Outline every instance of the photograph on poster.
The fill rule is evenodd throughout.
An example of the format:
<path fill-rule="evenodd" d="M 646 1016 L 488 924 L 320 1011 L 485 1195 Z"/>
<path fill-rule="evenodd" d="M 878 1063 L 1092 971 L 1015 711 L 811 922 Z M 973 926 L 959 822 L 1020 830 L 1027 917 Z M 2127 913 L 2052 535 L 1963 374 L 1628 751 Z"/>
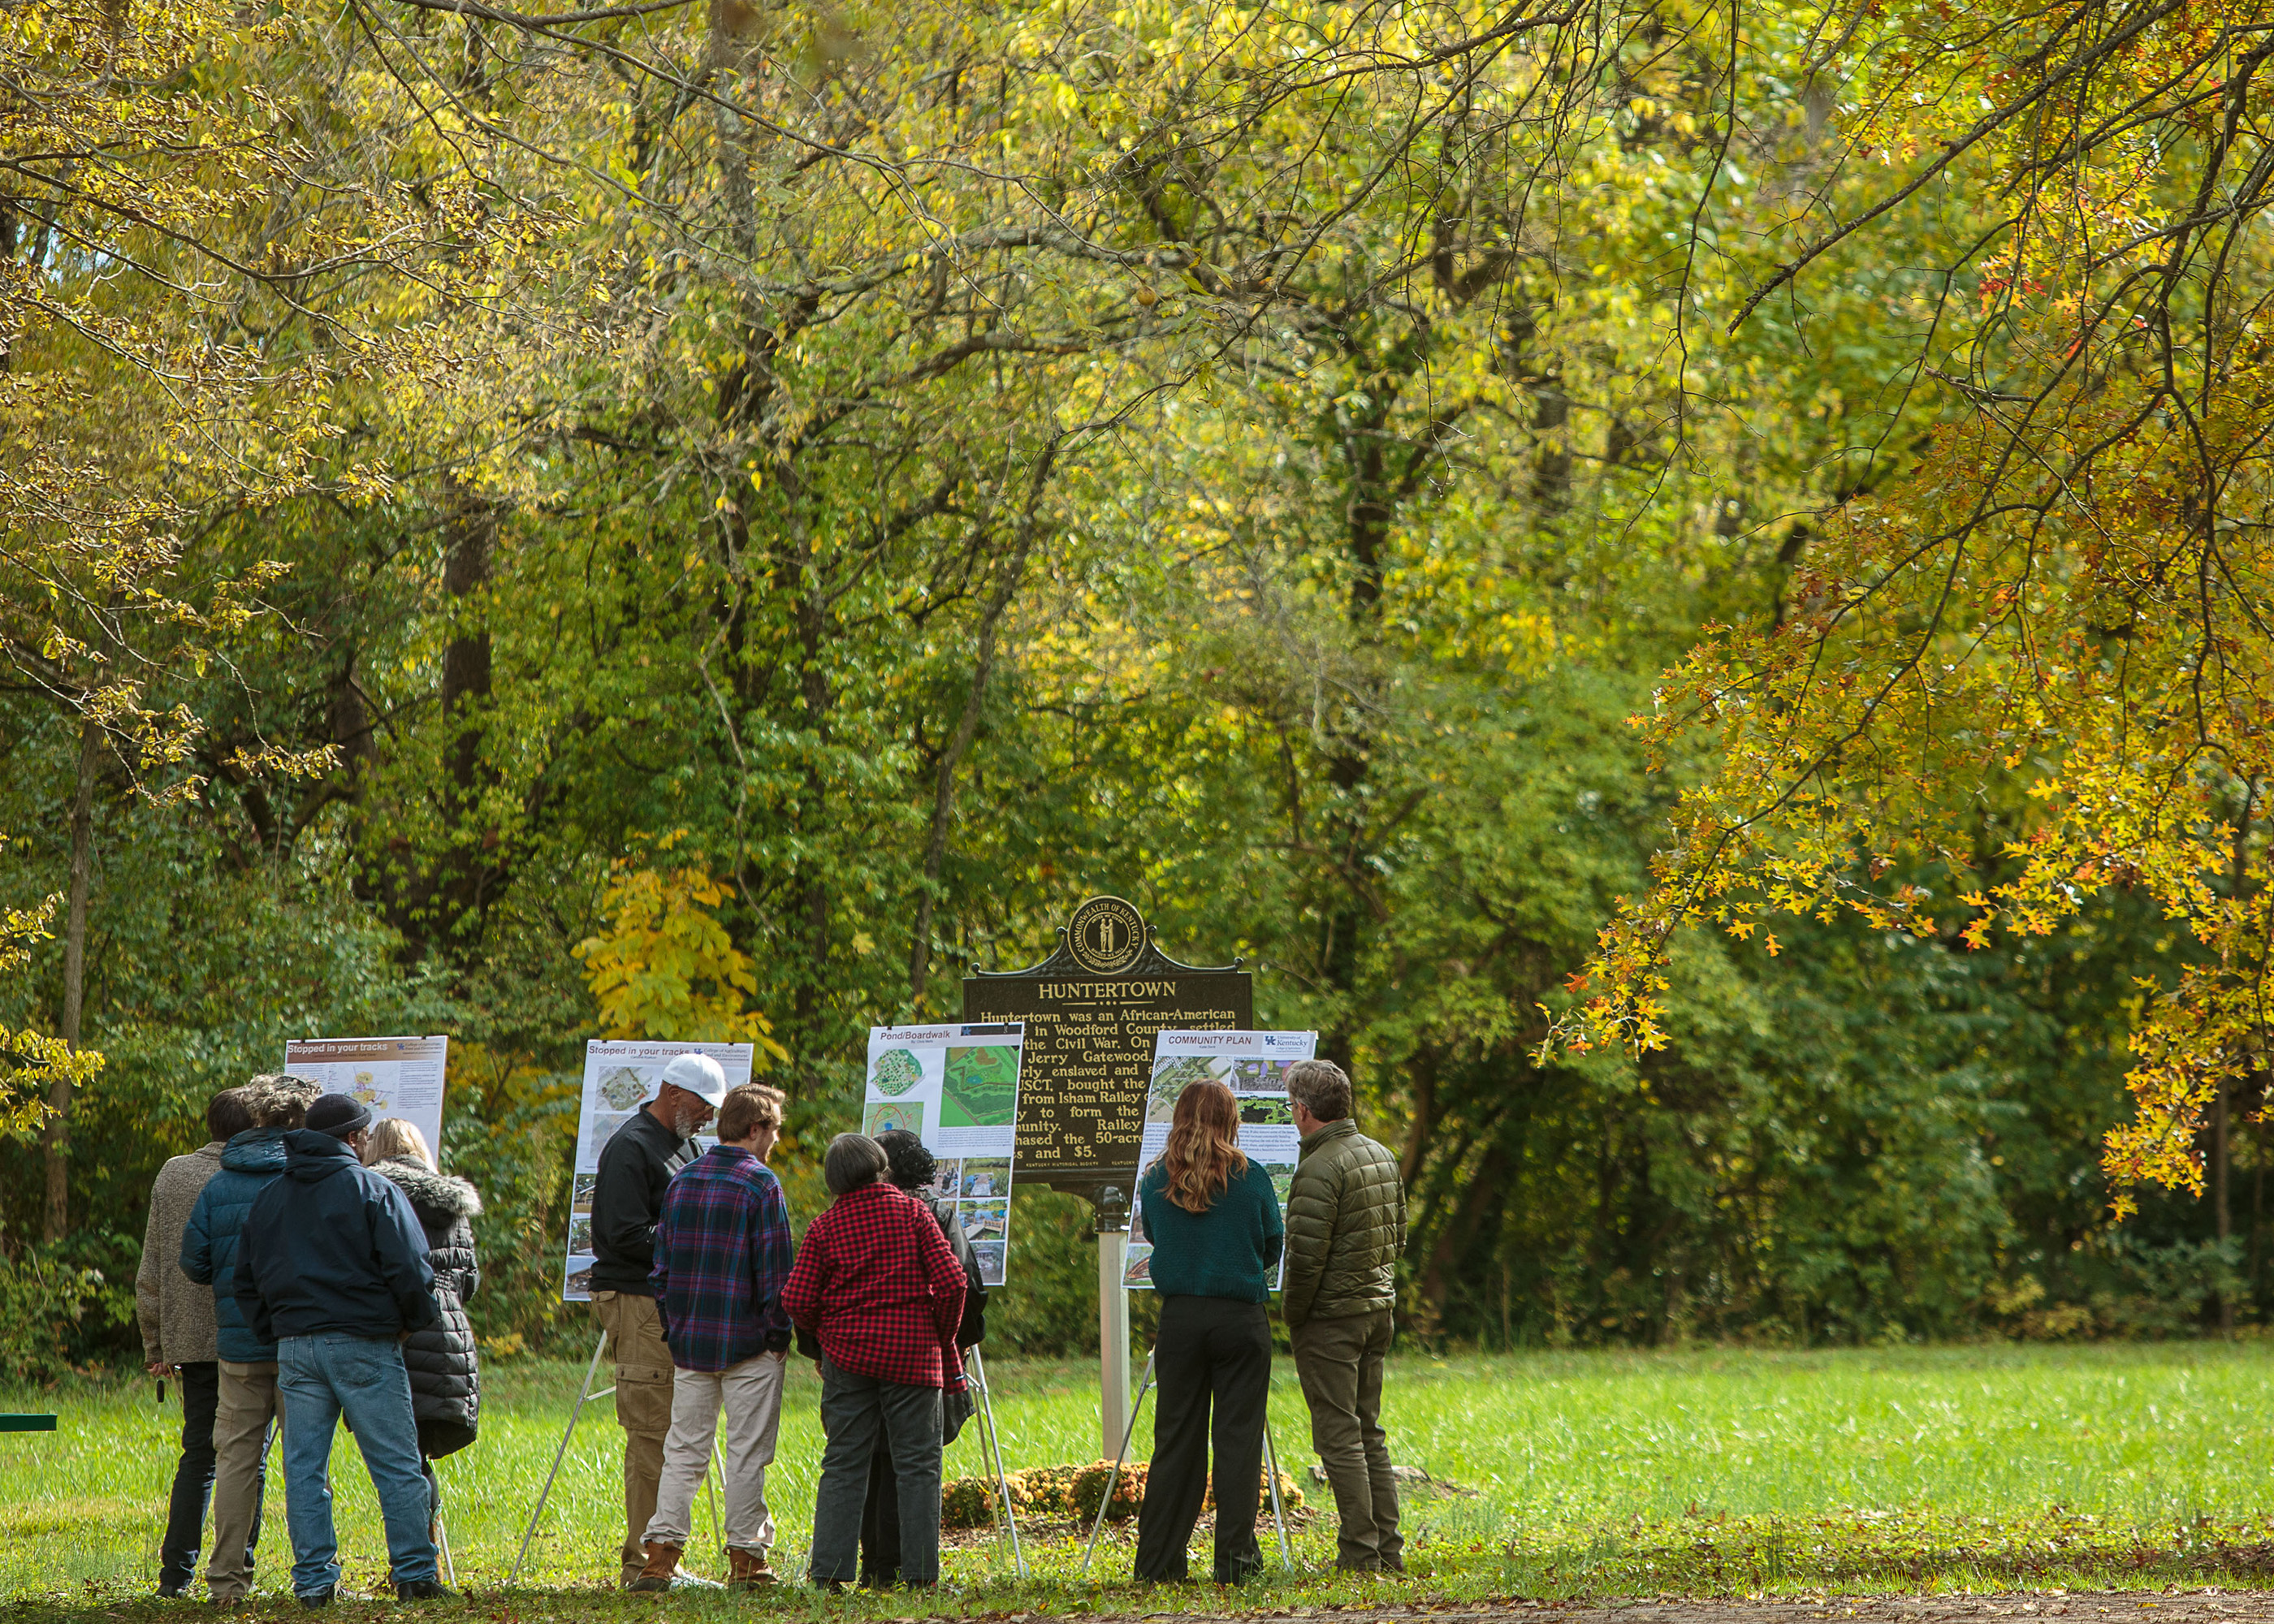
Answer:
<path fill-rule="evenodd" d="M 941 1120 L 943 1126 L 1007 1128 L 1013 1127 L 1020 1062 L 1019 1050 L 1005 1044 L 979 1047 L 950 1047 L 946 1049 Z"/>
<path fill-rule="evenodd" d="M 872 1094 L 888 1098 L 899 1098 L 921 1086 L 924 1080 L 924 1070 L 917 1056 L 907 1048 L 893 1048 L 885 1051 L 871 1063 L 869 1085 Z"/>
<path fill-rule="evenodd" d="M 957 1214 L 967 1238 L 975 1242 L 983 1239 L 1000 1240 L 1005 1238 L 1007 1228 L 1007 1200 L 960 1203 Z"/>
<path fill-rule="evenodd" d="M 572 1253 L 582 1255 L 592 1252 L 592 1222 L 590 1214 L 574 1214 L 570 1221 L 568 1247 Z"/>
<path fill-rule="evenodd" d="M 983 1284 L 993 1289 L 1004 1285 L 1005 1278 L 1007 1244 L 1002 1240 L 982 1240 L 972 1244 L 979 1265 Z"/>
<path fill-rule="evenodd" d="M 891 1100 L 868 1102 L 864 1109 L 862 1132 L 870 1137 L 889 1132 L 902 1131 L 922 1136 L 925 1117 L 924 1101 L 911 1100 Z"/>
<path fill-rule="evenodd" d="M 1147 1123 L 1166 1125 L 1171 1123 L 1175 1101 L 1190 1083 L 1204 1079 L 1218 1081 L 1231 1086 L 1232 1067 L 1231 1061 L 1219 1056 L 1173 1055 L 1156 1057 L 1148 1089 Z"/>
<path fill-rule="evenodd" d="M 960 1163 L 961 1176 L 959 1193 L 965 1199 L 1007 1196 L 1011 1191 L 1012 1168 L 1009 1158 L 967 1158 Z"/>
<path fill-rule="evenodd" d="M 597 1179 L 597 1173 L 577 1173 L 573 1176 L 571 1203 L 571 1213 L 587 1213 L 591 1212 Z"/>
<path fill-rule="evenodd" d="M 599 1096 L 613 1112 L 630 1112 L 650 1097 L 659 1079 L 659 1068 L 618 1065 L 610 1069 L 599 1084 Z"/>
<path fill-rule="evenodd" d="M 931 1199 L 953 1201 L 960 1192 L 962 1161 L 952 1158 L 942 1158 L 937 1161 L 933 1178 L 925 1192 Z"/>

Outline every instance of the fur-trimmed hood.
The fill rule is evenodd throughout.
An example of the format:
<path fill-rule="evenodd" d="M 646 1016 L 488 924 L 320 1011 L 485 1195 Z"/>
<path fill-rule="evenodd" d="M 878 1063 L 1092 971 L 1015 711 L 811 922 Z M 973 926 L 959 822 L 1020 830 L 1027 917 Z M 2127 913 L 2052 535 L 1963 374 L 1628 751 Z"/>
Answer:
<path fill-rule="evenodd" d="M 370 1170 L 381 1176 L 403 1191 L 416 1207 L 466 1220 L 479 1214 L 484 1207 L 474 1187 L 462 1178 L 432 1171 L 413 1159 L 390 1159 L 373 1164 Z"/>

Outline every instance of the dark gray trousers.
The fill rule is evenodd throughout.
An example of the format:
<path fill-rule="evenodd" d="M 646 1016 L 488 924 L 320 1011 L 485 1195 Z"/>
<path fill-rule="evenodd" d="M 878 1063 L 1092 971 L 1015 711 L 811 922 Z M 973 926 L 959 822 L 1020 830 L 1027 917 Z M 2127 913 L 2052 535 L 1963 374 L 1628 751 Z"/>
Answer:
<path fill-rule="evenodd" d="M 855 1582 L 869 1478 L 880 1442 L 889 1447 L 900 1511 L 900 1578 L 906 1585 L 924 1586 L 937 1583 L 942 1459 L 942 1390 L 890 1382 L 843 1371 L 825 1357 L 819 1363 L 824 1383 L 820 1413 L 826 1438 L 816 1504 L 810 1574 L 814 1583 Z"/>

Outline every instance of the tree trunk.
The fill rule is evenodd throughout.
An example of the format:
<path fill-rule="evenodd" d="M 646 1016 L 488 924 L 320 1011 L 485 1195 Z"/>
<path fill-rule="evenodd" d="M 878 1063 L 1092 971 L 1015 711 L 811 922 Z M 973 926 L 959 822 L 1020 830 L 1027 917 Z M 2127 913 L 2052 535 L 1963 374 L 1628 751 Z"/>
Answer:
<path fill-rule="evenodd" d="M 2223 1244 L 2231 1239 L 2233 1229 L 2229 1191 L 2230 1153 L 2229 1090 L 2223 1081 L 2216 1095 L 2212 1124 L 2212 1191 L 2217 1237 Z M 2222 1334 L 2232 1334 L 2234 1324 L 2234 1307 L 2230 1292 L 2222 1291 L 2218 1297 L 2218 1323 Z"/>
<path fill-rule="evenodd" d="M 101 725 L 90 718 L 83 722 L 71 825 L 70 868 L 59 1035 L 76 1051 L 81 1040 L 87 898 L 92 868 L 92 813 L 102 736 Z M 61 1239 L 69 1229 L 69 1118 L 73 1088 L 68 1074 L 56 1077 L 50 1086 L 47 1101 L 50 1114 L 43 1133 L 45 1196 L 42 1234 L 48 1243 Z"/>

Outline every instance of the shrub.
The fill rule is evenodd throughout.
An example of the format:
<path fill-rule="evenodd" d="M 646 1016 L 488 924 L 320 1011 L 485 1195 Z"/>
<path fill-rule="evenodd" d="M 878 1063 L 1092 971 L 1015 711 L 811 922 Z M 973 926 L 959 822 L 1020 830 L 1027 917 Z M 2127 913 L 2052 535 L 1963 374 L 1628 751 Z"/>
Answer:
<path fill-rule="evenodd" d="M 1032 1468 L 1008 1474 L 1008 1487 L 1014 1513 L 1022 1521 L 1094 1521 L 1113 1474 L 1111 1462 L 1100 1460 L 1083 1465 L 1058 1465 Z M 993 1521 L 996 1491 L 991 1477 L 967 1477 L 948 1480 L 942 1491 L 942 1525 L 950 1529 L 986 1526 Z M 1125 1462 L 1114 1484 L 1107 1519 L 1119 1522 L 1137 1515 L 1143 1500 L 1149 1462 Z M 1306 1501 L 1293 1477 L 1283 1470 L 1278 1477 L 1282 1504 L 1290 1511 L 1300 1509 Z M 1269 1477 L 1258 1477 L 1259 1498 L 1269 1494 Z M 1212 1490 L 1204 1496 L 1203 1510 L 1212 1507 Z"/>
<path fill-rule="evenodd" d="M 10 1255 L 0 1253 L 0 1378 L 13 1381 L 53 1380 L 102 1356 L 101 1342 L 109 1330 L 133 1320 L 134 1246 L 130 1238 L 105 1232 L 70 1237 L 59 1242 L 22 1247 Z"/>

